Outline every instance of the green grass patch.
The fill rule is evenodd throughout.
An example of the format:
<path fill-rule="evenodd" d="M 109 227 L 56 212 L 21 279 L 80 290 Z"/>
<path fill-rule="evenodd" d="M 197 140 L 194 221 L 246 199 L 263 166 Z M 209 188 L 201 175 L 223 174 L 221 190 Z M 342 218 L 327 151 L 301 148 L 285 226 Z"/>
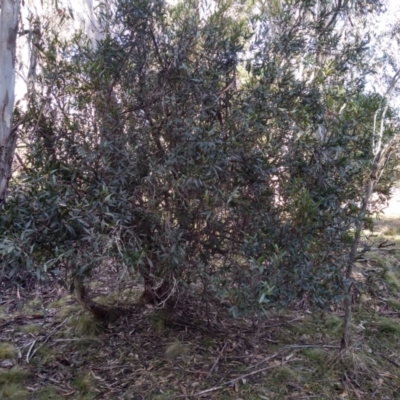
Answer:
<path fill-rule="evenodd" d="M 98 338 L 95 336 L 88 336 L 81 338 L 75 342 L 73 342 L 73 346 L 77 349 L 83 350 L 87 350 L 89 348 L 98 347 L 102 345 L 102 341 Z"/>
<path fill-rule="evenodd" d="M 273 399 L 277 399 L 284 398 L 286 397 L 279 397 L 289 393 L 288 386 L 295 385 L 297 386 L 301 380 L 301 374 L 288 365 L 282 365 L 270 371 L 268 375 L 265 379 L 265 385 L 271 393 Z"/>
<path fill-rule="evenodd" d="M 169 400 L 174 398 L 175 397 L 175 393 L 171 391 L 166 391 L 163 393 L 157 394 L 152 396 L 151 399 L 152 400 Z"/>
<path fill-rule="evenodd" d="M 343 318 L 341 318 L 337 316 L 332 314 L 333 315 L 327 315 L 324 317 L 323 326 L 321 329 L 322 333 L 323 331 L 324 336 L 328 337 L 331 339 L 338 339 L 341 337 L 343 330 Z"/>
<path fill-rule="evenodd" d="M 39 325 L 35 324 L 27 324 L 29 325 L 25 325 L 20 328 L 20 331 L 26 334 L 38 335 L 40 333 L 41 329 L 41 328 Z"/>
<path fill-rule="evenodd" d="M 70 316 L 75 314 L 81 310 L 83 309 L 79 306 L 63 306 L 63 307 L 59 309 L 57 314 L 60 318 L 64 319 L 69 317 Z"/>
<path fill-rule="evenodd" d="M 70 320 L 68 324 L 72 327 L 77 335 L 82 336 L 95 336 L 101 334 L 104 330 L 100 323 L 93 318 L 89 313 L 85 312 L 75 317 Z"/>
<path fill-rule="evenodd" d="M 400 322 L 395 319 L 384 317 L 379 317 L 373 324 L 378 331 L 382 333 L 391 335 L 398 336 L 400 337 Z"/>
<path fill-rule="evenodd" d="M 296 322 L 293 326 L 281 328 L 280 338 L 286 342 L 292 342 L 294 341 L 304 343 L 319 341 L 333 338 L 337 339 L 341 336 L 342 332 L 343 323 L 342 319 L 334 315 L 318 314 L 307 316 L 302 320 Z"/>
<path fill-rule="evenodd" d="M 18 367 L 14 367 L 16 368 L 8 369 L 4 369 L 0 368 L 0 385 L 11 384 L 15 384 L 23 381 L 28 379 L 31 375 L 30 372 L 29 372 Z"/>
<path fill-rule="evenodd" d="M 62 398 L 62 396 L 60 392 L 55 388 L 48 386 L 44 387 L 42 387 L 38 389 L 35 393 L 34 398 L 36 400 L 58 400 L 58 399 Z"/>
<path fill-rule="evenodd" d="M 140 300 L 142 293 L 142 289 L 127 289 L 122 291 L 117 291 L 107 295 L 108 296 L 100 296 L 93 298 L 96 303 L 109 306 L 114 306 L 122 303 L 126 306 L 129 306 L 129 304 L 137 304 Z"/>
<path fill-rule="evenodd" d="M 273 370 L 272 374 L 274 381 L 280 384 L 288 381 L 299 382 L 300 380 L 300 376 L 298 372 L 289 366 L 287 365 L 283 365 Z"/>
<path fill-rule="evenodd" d="M 8 343 L 0 343 L 0 360 L 11 359 L 15 357 L 17 353 L 17 351 L 15 347 L 12 344 Z"/>
<path fill-rule="evenodd" d="M 390 288 L 396 291 L 400 290 L 400 274 L 395 272 L 391 270 L 387 270 L 384 274 L 384 279 Z"/>
<path fill-rule="evenodd" d="M 30 393 L 22 387 L 16 384 L 5 384 L 1 387 L 0 392 L 0 398 L 2 399 L 23 400 L 28 400 L 30 397 Z M 46 400 L 48 399 L 50 398 L 46 398 Z"/>
<path fill-rule="evenodd" d="M 74 300 L 74 297 L 71 295 L 66 295 L 68 296 L 64 296 L 55 301 L 49 303 L 46 307 L 47 308 L 57 308 L 57 309 L 66 307 L 67 305 L 68 307 L 68 303 Z"/>
<path fill-rule="evenodd" d="M 88 374 L 84 374 L 77 376 L 72 382 L 72 386 L 77 390 L 83 393 L 87 393 L 91 390 L 94 383 L 93 378 Z"/>
<path fill-rule="evenodd" d="M 327 357 L 325 351 L 319 348 L 310 348 L 302 350 L 302 354 L 308 359 L 311 361 L 314 361 L 318 363 L 321 363 L 325 361 Z"/>
<path fill-rule="evenodd" d="M 176 340 L 168 344 L 165 350 L 165 354 L 168 359 L 185 358 L 186 358 L 187 355 L 189 351 L 189 347 L 178 340 Z"/>
<path fill-rule="evenodd" d="M 214 348 L 215 344 L 215 339 L 211 337 L 207 336 L 202 341 L 202 348 L 203 346 L 206 350 Z"/>
<path fill-rule="evenodd" d="M 397 299 L 393 298 L 389 298 L 388 301 L 388 303 L 391 308 L 392 309 L 396 311 L 400 311 L 400 301 Z"/>
<path fill-rule="evenodd" d="M 377 252 L 369 252 L 365 254 L 365 256 L 369 261 L 377 266 L 385 269 L 389 269 L 390 268 L 390 264 L 388 261 L 387 257 Z"/>
<path fill-rule="evenodd" d="M 55 351 L 48 346 L 44 345 L 39 348 L 38 349 L 34 356 L 33 361 L 35 361 L 35 358 L 44 364 L 49 363 L 55 359 L 56 353 Z"/>
<path fill-rule="evenodd" d="M 161 334 L 161 333 L 165 333 L 167 329 L 167 323 L 165 315 L 163 311 L 161 310 L 153 310 L 153 312 L 152 312 L 147 315 L 147 319 L 150 324 L 154 330 L 155 331 Z"/>
<path fill-rule="evenodd" d="M 36 311 L 42 310 L 43 302 L 41 299 L 35 299 L 31 300 L 24 305 L 23 310 L 24 311 L 28 313 L 34 311 L 38 312 Z"/>
<path fill-rule="evenodd" d="M 287 331 L 293 332 L 292 333 L 290 340 L 291 342 L 293 338 L 293 334 L 295 338 L 302 337 L 305 339 L 309 338 L 315 334 L 316 330 L 316 322 L 312 316 L 308 316 L 303 319 L 292 325 L 288 328 L 281 329 L 281 333 L 283 337 L 287 337 Z"/>

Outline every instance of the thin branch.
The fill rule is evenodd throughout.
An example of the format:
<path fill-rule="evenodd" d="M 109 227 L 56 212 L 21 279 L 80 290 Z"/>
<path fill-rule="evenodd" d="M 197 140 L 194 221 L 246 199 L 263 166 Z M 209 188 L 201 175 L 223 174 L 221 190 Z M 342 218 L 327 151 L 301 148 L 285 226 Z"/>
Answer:
<path fill-rule="evenodd" d="M 29 363 L 31 357 L 30 356 L 33 349 L 37 341 L 37 339 L 34 339 L 29 347 L 26 357 L 26 362 Z"/>
<path fill-rule="evenodd" d="M 342 7 L 342 0 L 339 0 L 338 3 L 337 7 L 334 13 L 334 14 L 329 22 L 325 28 L 325 30 L 328 30 L 333 24 L 336 20 Z"/>
<path fill-rule="evenodd" d="M 39 349 L 43 347 L 56 332 L 72 317 L 68 317 L 63 321 L 48 335 L 45 338 L 39 347 L 37 347 L 33 352 L 32 350 L 35 345 L 37 341 L 36 339 L 31 345 L 26 358 L 27 363 L 29 363 L 31 359 L 32 359 Z M 31 353 L 32 351 L 32 355 Z"/>
<path fill-rule="evenodd" d="M 346 372 L 344 375 L 346 379 L 346 382 L 348 382 L 351 388 L 356 396 L 358 400 L 361 400 L 361 397 L 358 391 L 354 386 L 350 379 L 347 375 Z"/>
<path fill-rule="evenodd" d="M 27 167 L 20 156 L 17 152 L 15 152 L 15 156 L 17 159 L 20 165 L 24 171 L 25 173 L 29 173 L 29 171 Z"/>
<path fill-rule="evenodd" d="M 280 355 L 280 351 L 276 353 L 271 356 L 270 356 L 266 358 L 265 358 L 257 363 L 246 369 L 257 367 L 255 366 L 257 366 L 273 359 Z M 277 343 L 279 342 L 274 342 Z M 265 340 L 264 338 L 263 340 Z"/>
<path fill-rule="evenodd" d="M 288 345 L 283 348 L 287 348 L 291 349 L 300 348 L 321 348 L 336 349 L 340 349 L 340 346 L 335 345 L 331 345 L 313 344 L 305 344 L 303 345 L 299 344 L 296 344 L 292 345 Z"/>
<path fill-rule="evenodd" d="M 211 377 L 214 370 L 217 366 L 222 355 L 228 343 L 227 341 L 226 341 L 222 349 L 219 353 L 218 356 L 215 361 L 213 365 L 207 375 L 207 378 Z"/>
<path fill-rule="evenodd" d="M 187 394 L 178 396 L 175 398 L 196 397 L 202 396 L 221 389 L 226 386 L 235 384 L 238 381 L 246 378 L 278 367 L 283 365 L 287 363 L 288 361 L 284 363 L 278 364 L 265 367 L 237 377 L 221 384 L 221 385 L 210 388 L 193 394 Z"/>
<path fill-rule="evenodd" d="M 400 368 L 400 364 L 397 362 L 393 360 L 381 353 L 380 354 L 381 356 L 389 362 L 398 368 Z"/>
<path fill-rule="evenodd" d="M 150 29 L 149 30 L 151 38 L 153 42 L 155 48 L 156 54 L 163 69 L 165 69 L 165 65 L 163 60 L 159 51 L 158 45 L 153 31 L 152 25 L 150 25 Z"/>

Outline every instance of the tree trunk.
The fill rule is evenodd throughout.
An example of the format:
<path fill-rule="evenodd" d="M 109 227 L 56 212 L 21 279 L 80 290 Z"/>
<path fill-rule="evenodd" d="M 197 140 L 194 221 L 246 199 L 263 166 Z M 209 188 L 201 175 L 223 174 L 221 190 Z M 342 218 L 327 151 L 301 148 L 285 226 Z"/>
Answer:
<path fill-rule="evenodd" d="M 15 150 L 17 137 L 15 128 L 13 130 L 13 116 L 15 89 L 15 65 L 16 43 L 20 1 L 18 0 L 1 0 L 0 23 L 0 204 L 5 201 L 7 188 L 12 172 L 12 163 Z"/>

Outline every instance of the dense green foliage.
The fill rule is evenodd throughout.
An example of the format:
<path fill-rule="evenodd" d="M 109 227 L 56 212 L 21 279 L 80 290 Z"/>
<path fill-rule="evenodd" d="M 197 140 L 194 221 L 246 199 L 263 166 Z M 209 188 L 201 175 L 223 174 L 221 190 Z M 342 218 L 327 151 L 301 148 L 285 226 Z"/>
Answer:
<path fill-rule="evenodd" d="M 106 18 L 104 36 L 94 49 L 80 36 L 66 43 L 51 33 L 43 36 L 38 57 L 42 69 L 31 95 L 29 121 L 21 135 L 27 147 L 24 168 L 11 187 L 10 197 L 2 212 L 0 251 L 3 261 L 3 274 L 10 276 L 23 272 L 65 271 L 67 276 L 88 276 L 101 263 L 115 262 L 123 271 L 141 275 L 148 295 L 158 302 L 178 300 L 195 285 L 208 294 L 225 300 L 234 313 L 298 299 L 320 306 L 339 299 L 355 220 L 368 221 L 368 215 L 360 215 L 360 204 L 372 159 L 373 117 L 383 99 L 365 91 L 365 77 L 372 72 L 366 62 L 367 44 L 357 30 L 335 29 L 350 15 L 363 21 L 364 2 L 333 6 L 331 1 L 274 1 L 252 4 L 231 1 L 219 2 L 214 11 L 189 0 L 169 7 L 160 0 L 118 0 L 113 15 Z M 396 160 L 392 158 L 378 188 L 385 195 L 393 182 Z M 394 133 L 391 125 L 385 132 L 386 140 Z M 382 199 L 375 202 L 370 212 L 382 205 Z"/>

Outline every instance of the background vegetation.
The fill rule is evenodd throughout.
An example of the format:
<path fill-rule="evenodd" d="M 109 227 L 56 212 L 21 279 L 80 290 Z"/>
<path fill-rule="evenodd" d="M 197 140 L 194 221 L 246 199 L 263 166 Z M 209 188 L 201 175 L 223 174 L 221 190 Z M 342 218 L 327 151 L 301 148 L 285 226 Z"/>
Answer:
<path fill-rule="evenodd" d="M 143 300 L 170 309 L 191 294 L 201 295 L 204 302 L 218 298 L 235 314 L 265 311 L 271 306 L 286 306 L 295 302 L 321 307 L 341 301 L 348 285 L 352 245 L 358 244 L 357 229 L 364 224 L 370 226 L 373 213 L 380 210 L 395 180 L 398 157 L 393 152 L 399 118 L 383 96 L 367 91 L 367 78 L 374 73 L 366 23 L 381 8 L 377 2 L 363 0 L 338 2 L 309 0 L 256 2 L 222 1 L 210 4 L 188 1 L 172 5 L 159 1 L 118 0 L 99 16 L 104 38 L 94 46 L 81 33 L 65 41 L 55 32 L 66 19 L 65 13 L 42 22 L 41 38 L 36 43 L 39 70 L 29 96 L 29 106 L 20 137 L 25 153 L 2 210 L 0 248 L 3 278 L 20 283 L 48 272 L 65 285 L 80 288 L 82 280 L 104 265 L 117 265 L 122 277 L 132 274 L 144 283 Z M 377 196 L 371 203 L 365 192 L 370 181 Z M 389 151 L 378 155 L 377 141 Z M 381 164 L 375 169 L 377 153 Z"/>

